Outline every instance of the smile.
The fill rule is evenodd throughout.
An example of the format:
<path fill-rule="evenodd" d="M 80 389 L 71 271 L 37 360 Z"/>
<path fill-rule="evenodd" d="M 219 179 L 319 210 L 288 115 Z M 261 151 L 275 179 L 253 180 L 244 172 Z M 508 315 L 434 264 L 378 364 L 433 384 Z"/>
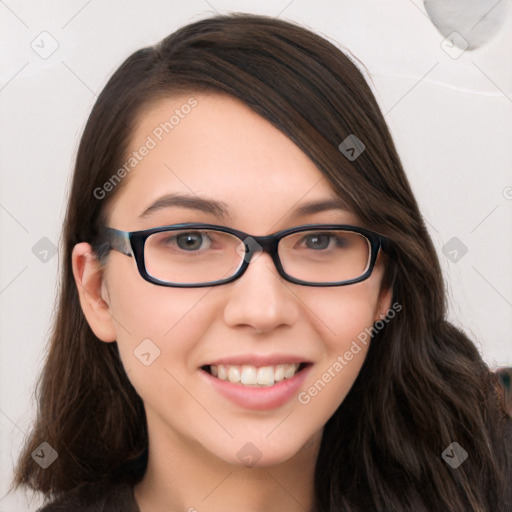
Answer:
<path fill-rule="evenodd" d="M 271 386 L 284 380 L 292 378 L 305 367 L 305 363 L 291 363 L 287 364 L 280 364 L 272 366 L 238 365 L 226 365 L 222 364 L 216 365 L 208 365 L 202 368 L 215 377 L 221 380 L 230 382 L 234 384 L 239 384 L 252 387 L 256 386 L 265 387 Z"/>
<path fill-rule="evenodd" d="M 302 387 L 306 378 L 313 366 L 311 362 L 297 363 L 283 363 L 282 357 L 278 364 L 270 365 L 270 361 L 261 362 L 261 366 L 246 364 L 233 364 L 221 363 L 205 365 L 200 367 L 202 377 L 207 385 L 237 407 L 257 411 L 269 411 L 280 407 L 294 400 Z"/>

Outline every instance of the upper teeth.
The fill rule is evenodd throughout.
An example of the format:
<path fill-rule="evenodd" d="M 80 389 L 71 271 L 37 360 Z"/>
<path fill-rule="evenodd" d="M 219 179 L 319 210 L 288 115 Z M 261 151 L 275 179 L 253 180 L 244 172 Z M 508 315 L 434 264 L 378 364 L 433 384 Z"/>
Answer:
<path fill-rule="evenodd" d="M 211 374 L 222 380 L 227 380 L 233 383 L 240 383 L 246 385 L 255 385 L 270 386 L 285 379 L 292 378 L 297 372 L 300 365 L 297 363 L 283 364 L 272 366 L 258 367 L 251 365 L 210 365 Z"/>

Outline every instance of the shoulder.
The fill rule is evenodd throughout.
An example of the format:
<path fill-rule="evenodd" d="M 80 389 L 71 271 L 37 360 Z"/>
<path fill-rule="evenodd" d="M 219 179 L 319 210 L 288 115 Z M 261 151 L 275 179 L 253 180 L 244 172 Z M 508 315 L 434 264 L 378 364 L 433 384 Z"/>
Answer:
<path fill-rule="evenodd" d="M 66 493 L 54 501 L 40 508 L 37 512 L 139 512 L 138 508 L 133 495 L 133 487 L 128 484 L 110 484 L 88 483 L 80 486 Z"/>

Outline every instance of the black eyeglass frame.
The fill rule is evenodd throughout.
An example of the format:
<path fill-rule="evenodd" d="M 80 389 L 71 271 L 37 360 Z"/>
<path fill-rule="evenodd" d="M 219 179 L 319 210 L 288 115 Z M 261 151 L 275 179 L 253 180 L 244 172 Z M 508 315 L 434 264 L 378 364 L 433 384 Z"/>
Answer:
<path fill-rule="evenodd" d="M 253 240 L 260 246 L 262 251 L 270 255 L 280 276 L 292 283 L 307 286 L 343 286 L 360 282 L 369 278 L 373 271 L 379 251 L 391 252 L 393 242 L 391 238 L 371 230 L 357 226 L 340 224 L 312 224 L 293 227 L 264 236 L 253 236 L 241 231 L 223 226 L 201 223 L 183 223 L 130 232 L 124 231 L 109 227 L 104 227 L 95 248 L 96 252 L 101 259 L 111 250 L 115 250 L 135 259 L 138 270 L 142 278 L 153 284 L 170 287 L 189 288 L 207 287 L 230 283 L 241 277 L 247 269 L 252 258 L 256 252 L 255 247 L 245 242 L 248 239 Z M 172 283 L 160 280 L 150 275 L 146 270 L 144 258 L 144 249 L 147 238 L 153 234 L 161 232 L 182 230 L 184 229 L 197 230 L 210 229 L 230 234 L 236 236 L 244 245 L 246 253 L 242 260 L 242 264 L 236 273 L 228 278 L 210 282 L 193 284 L 185 283 Z M 289 275 L 285 272 L 280 260 L 278 252 L 278 245 L 281 239 L 288 235 L 299 232 L 316 230 L 321 231 L 334 230 L 354 232 L 364 236 L 369 242 L 371 252 L 369 263 L 364 274 L 351 280 L 323 283 L 299 280 Z"/>

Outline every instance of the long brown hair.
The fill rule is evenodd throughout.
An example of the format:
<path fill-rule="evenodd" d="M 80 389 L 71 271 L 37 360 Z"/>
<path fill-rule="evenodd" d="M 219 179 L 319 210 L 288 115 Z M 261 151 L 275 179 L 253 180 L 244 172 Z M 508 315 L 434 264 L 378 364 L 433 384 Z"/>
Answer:
<path fill-rule="evenodd" d="M 382 113 L 362 73 L 351 58 L 323 38 L 292 23 L 261 16 L 238 14 L 210 18 L 185 26 L 156 45 L 136 51 L 117 69 L 94 105 L 79 146 L 63 233 L 64 259 L 59 302 L 46 361 L 38 387 L 38 415 L 18 462 L 14 486 L 24 485 L 55 499 L 85 483 L 136 483 L 144 475 L 144 455 L 147 449 L 147 429 L 143 403 L 124 372 L 115 343 L 100 343 L 84 320 L 72 274 L 71 255 L 74 244 L 85 241 L 94 243 L 105 220 L 105 209 L 122 187 L 122 183 L 100 200 L 94 193 L 124 164 L 132 130 L 148 105 L 160 98 L 180 93 L 219 92 L 236 97 L 283 132 L 308 155 L 336 191 L 367 226 L 395 240 L 395 254 L 387 269 L 386 280 L 393 285 L 393 300 L 403 306 L 399 314 L 374 336 L 365 362 L 349 394 L 326 425 L 316 469 L 315 504 L 317 512 L 352 511 L 506 511 L 506 496 L 511 490 L 506 429 L 510 422 L 498 395 L 496 381 L 467 335 L 446 321 L 446 295 L 438 259 Z M 29 455 L 45 440 L 60 454 L 48 469 L 41 469 Z M 365 144 L 365 151 L 350 163 L 337 147 L 352 133 Z M 440 455 L 455 441 L 469 454 L 468 460 L 454 470 Z"/>

